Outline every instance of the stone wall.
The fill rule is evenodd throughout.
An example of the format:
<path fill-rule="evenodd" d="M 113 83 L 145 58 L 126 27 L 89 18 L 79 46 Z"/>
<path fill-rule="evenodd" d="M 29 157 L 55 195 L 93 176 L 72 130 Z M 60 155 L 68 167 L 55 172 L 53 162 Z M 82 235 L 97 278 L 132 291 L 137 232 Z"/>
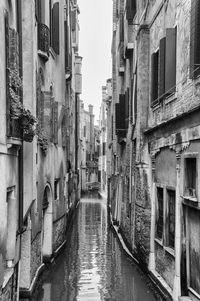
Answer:
<path fill-rule="evenodd" d="M 53 227 L 53 251 L 55 251 L 61 246 L 65 239 L 66 229 L 65 224 L 66 226 L 66 220 L 65 216 L 63 217 L 57 221 L 54 222 Z"/>
<path fill-rule="evenodd" d="M 8 282 L 4 288 L 2 290 L 0 287 L 0 300 L 3 301 L 17 301 L 17 270 L 16 267 L 13 274 L 10 278 Z"/>
<path fill-rule="evenodd" d="M 31 248 L 31 283 L 35 275 L 37 270 L 41 264 L 41 233 L 42 232 L 38 233 L 34 240 L 32 241 Z"/>

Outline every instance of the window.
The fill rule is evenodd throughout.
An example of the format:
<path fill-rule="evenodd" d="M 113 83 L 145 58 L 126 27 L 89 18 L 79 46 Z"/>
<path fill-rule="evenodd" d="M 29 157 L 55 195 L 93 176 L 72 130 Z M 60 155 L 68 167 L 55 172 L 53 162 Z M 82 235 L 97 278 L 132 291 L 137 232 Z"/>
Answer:
<path fill-rule="evenodd" d="M 167 244 L 169 247 L 174 248 L 175 244 L 175 190 L 173 190 L 167 189 L 167 198 L 168 216 L 168 223 L 167 230 L 168 230 Z"/>
<path fill-rule="evenodd" d="M 15 187 L 12 187 L 7 189 L 7 238 L 6 251 L 6 255 L 7 267 L 13 267 L 15 255 L 16 239 L 16 233 L 18 224 L 17 209 L 17 205 L 15 194 Z"/>
<path fill-rule="evenodd" d="M 54 182 L 54 200 L 59 200 L 59 179 L 56 179 Z"/>
<path fill-rule="evenodd" d="M 132 24 L 133 19 L 136 13 L 136 0 L 126 0 L 126 17 L 129 23 Z"/>
<path fill-rule="evenodd" d="M 86 126 L 84 126 L 84 132 L 83 136 L 86 137 Z"/>
<path fill-rule="evenodd" d="M 184 196 L 196 198 L 196 190 L 197 174 L 196 165 L 197 165 L 195 157 L 191 157 L 189 158 L 185 158 L 185 171 Z"/>
<path fill-rule="evenodd" d="M 162 240 L 163 234 L 163 188 L 158 187 L 157 190 L 157 196 L 158 212 L 157 224 L 156 233 L 156 237 L 161 240 Z"/>
<path fill-rule="evenodd" d="M 155 105 L 154 104 L 158 101 L 158 67 L 159 51 L 157 51 L 151 55 L 151 104 Z"/>
<path fill-rule="evenodd" d="M 159 45 L 159 50 L 151 55 L 151 104 L 156 105 L 159 101 L 165 97 L 175 93 L 176 89 L 176 36 L 177 28 L 166 28 L 166 37 L 162 38 Z"/>
<path fill-rule="evenodd" d="M 195 78 L 200 75 L 200 42 L 199 44 L 200 36 L 200 1 L 198 0 L 192 0 L 191 3 L 191 15 L 190 34 L 190 78 Z"/>
<path fill-rule="evenodd" d="M 59 3 L 57 2 L 55 3 L 54 3 L 51 14 L 51 45 L 54 51 L 58 56 L 60 52 L 60 48 L 59 29 Z"/>
<path fill-rule="evenodd" d="M 156 231 L 155 236 L 157 240 L 159 240 L 163 247 L 166 248 L 174 249 L 175 245 L 175 223 L 176 201 L 176 192 L 174 188 L 172 187 L 157 187 L 157 205 L 156 214 L 157 218 L 156 223 Z"/>
<path fill-rule="evenodd" d="M 107 155 L 106 154 L 106 144 L 107 143 L 103 142 L 103 156 Z"/>

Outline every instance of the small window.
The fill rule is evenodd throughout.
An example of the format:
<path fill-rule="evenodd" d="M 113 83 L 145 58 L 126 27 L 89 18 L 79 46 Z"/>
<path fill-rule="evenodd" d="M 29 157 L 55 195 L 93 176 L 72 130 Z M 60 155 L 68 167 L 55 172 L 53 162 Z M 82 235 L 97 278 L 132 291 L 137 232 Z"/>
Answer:
<path fill-rule="evenodd" d="M 175 243 L 175 207 L 175 190 L 171 190 L 167 189 L 167 195 L 168 215 L 168 219 L 167 236 L 167 245 L 172 248 L 174 249 Z"/>
<path fill-rule="evenodd" d="M 197 175 L 196 164 L 196 158 L 192 157 L 190 158 L 186 158 L 185 161 L 185 184 L 184 195 L 189 197 L 193 197 L 196 198 L 196 179 Z"/>
<path fill-rule="evenodd" d="M 158 69 L 159 63 L 158 65 L 159 57 L 159 50 L 151 55 L 151 104 L 154 105 L 158 102 Z"/>
<path fill-rule="evenodd" d="M 59 198 L 59 179 L 56 179 L 54 182 L 54 200 L 58 200 Z"/>
<path fill-rule="evenodd" d="M 163 234 L 163 188 L 157 187 L 157 201 L 158 207 L 157 216 L 157 220 L 156 237 L 161 240 L 162 240 Z"/>

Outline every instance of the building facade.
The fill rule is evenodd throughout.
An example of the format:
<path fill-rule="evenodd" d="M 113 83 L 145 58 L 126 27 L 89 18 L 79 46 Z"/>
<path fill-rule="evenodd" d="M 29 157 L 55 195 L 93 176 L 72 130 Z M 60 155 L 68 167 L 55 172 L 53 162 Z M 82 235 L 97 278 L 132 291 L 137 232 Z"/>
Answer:
<path fill-rule="evenodd" d="M 85 103 L 81 102 L 80 117 L 80 140 L 81 154 L 80 156 L 81 160 L 80 164 L 81 172 L 81 191 L 83 192 L 87 191 L 90 186 L 98 182 L 98 167 L 99 145 L 99 131 L 98 126 L 95 126 L 94 119 L 93 106 L 91 105 L 88 106 L 88 111 L 84 109 L 84 104 Z"/>
<path fill-rule="evenodd" d="M 200 63 L 199 56 L 200 4 L 198 0 L 178 1 L 141 1 L 115 0 L 113 4 L 113 38 L 112 47 L 113 69 L 112 79 L 113 87 L 110 120 L 112 126 L 110 126 L 111 133 L 108 143 L 111 149 L 111 166 L 109 190 L 111 209 L 113 220 L 119 227 L 126 242 L 141 264 L 151 275 L 163 290 L 165 295 L 174 300 L 182 300 L 183 296 L 188 296 L 188 300 L 200 300 L 200 270 L 199 263 L 200 249 L 198 241 L 199 229 L 199 187 L 198 183 L 199 159 L 199 77 Z"/>
<path fill-rule="evenodd" d="M 79 96 L 81 92 L 81 65 L 82 59 L 78 54 L 78 35 L 79 29 L 78 16 L 80 12 L 76 1 L 61 0 L 57 1 L 31 1 L 12 0 L 1 2 L 0 7 L 1 20 L 2 24 L 0 34 L 3 45 L 1 52 L 1 99 L 2 107 L 1 146 L 2 178 L 0 192 L 2 196 L 0 205 L 2 221 L 0 227 L 0 300 L 18 300 L 18 298 L 29 298 L 31 294 L 38 276 L 46 263 L 51 261 L 65 242 L 65 235 L 68 223 L 80 196 L 79 179 L 79 155 L 80 151 L 79 142 Z"/>

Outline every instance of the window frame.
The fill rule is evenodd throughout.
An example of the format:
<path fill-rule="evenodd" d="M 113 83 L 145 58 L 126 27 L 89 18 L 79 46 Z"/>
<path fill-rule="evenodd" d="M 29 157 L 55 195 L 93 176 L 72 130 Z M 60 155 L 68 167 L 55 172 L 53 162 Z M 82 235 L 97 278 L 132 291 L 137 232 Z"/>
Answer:
<path fill-rule="evenodd" d="M 157 217 L 155 221 L 155 236 L 154 241 L 164 248 L 165 250 L 173 256 L 175 256 L 175 230 L 174 233 L 174 247 L 170 246 L 169 243 L 169 203 L 167 191 L 174 191 L 175 193 L 175 220 L 174 227 L 176 230 L 176 188 L 172 186 L 162 184 L 158 183 L 155 183 L 156 189 L 155 198 L 156 204 L 155 213 L 156 217 L 158 216 L 158 208 L 159 210 L 158 201 L 158 193 L 157 195 L 158 188 L 162 188 L 163 190 L 163 227 L 162 238 L 157 237 L 157 225 L 158 219 Z"/>
<path fill-rule="evenodd" d="M 187 200 L 194 202 L 198 202 L 199 191 L 198 182 L 198 174 L 199 154 L 196 152 L 192 152 L 194 153 L 188 153 L 184 154 L 183 159 L 184 172 L 183 177 L 183 197 L 186 201 Z M 185 193 L 186 181 L 186 160 L 191 158 L 195 158 L 196 160 L 196 175 L 195 192 L 196 196 L 190 196 Z"/>

